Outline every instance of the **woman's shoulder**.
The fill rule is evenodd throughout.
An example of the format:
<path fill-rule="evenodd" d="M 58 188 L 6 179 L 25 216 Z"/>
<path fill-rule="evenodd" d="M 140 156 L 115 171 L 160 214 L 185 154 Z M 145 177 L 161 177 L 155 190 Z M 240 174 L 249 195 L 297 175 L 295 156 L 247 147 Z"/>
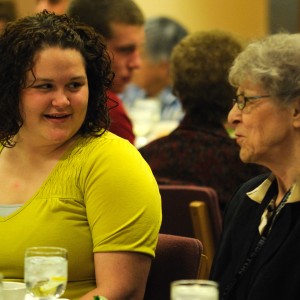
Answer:
<path fill-rule="evenodd" d="M 265 180 L 270 176 L 270 172 L 266 172 L 266 173 L 261 174 L 250 179 L 240 186 L 241 187 L 237 190 L 236 194 L 244 194 L 254 189 L 258 186 Z"/>
<path fill-rule="evenodd" d="M 242 206 L 247 206 L 249 202 L 250 203 L 255 202 L 251 201 L 245 201 L 246 197 L 248 200 L 247 193 L 255 189 L 256 188 L 264 181 L 270 176 L 270 173 L 265 173 L 254 177 L 250 179 L 238 187 L 234 193 L 232 199 L 231 199 L 226 207 L 225 211 L 225 215 L 231 214 L 228 212 L 232 212 L 233 216 L 241 207 Z"/>
<path fill-rule="evenodd" d="M 135 159 L 139 157 L 140 155 L 136 147 L 132 145 L 129 141 L 118 136 L 108 131 L 107 131 L 100 136 L 81 137 L 73 149 L 70 155 L 70 159 L 76 157 L 82 161 L 89 161 L 102 160 L 100 161 L 115 159 L 113 160 Z"/>
<path fill-rule="evenodd" d="M 79 149 L 82 149 L 86 151 L 90 151 L 96 148 L 97 149 L 101 149 L 101 151 L 105 150 L 106 149 L 121 148 L 126 147 L 135 148 L 132 144 L 128 142 L 128 140 L 122 138 L 109 131 L 105 131 L 104 133 L 100 135 L 91 136 L 85 137 L 87 136 L 80 137 L 78 142 L 74 148 L 75 151 Z"/>

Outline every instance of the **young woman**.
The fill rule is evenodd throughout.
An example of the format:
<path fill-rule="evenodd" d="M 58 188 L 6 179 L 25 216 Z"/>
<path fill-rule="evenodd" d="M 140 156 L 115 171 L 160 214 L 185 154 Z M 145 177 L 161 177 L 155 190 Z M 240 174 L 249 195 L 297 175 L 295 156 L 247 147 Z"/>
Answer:
<path fill-rule="evenodd" d="M 0 39 L 0 139 L 1 146 L 0 161 L 0 232 L 1 239 L 0 256 L 0 269 L 8 280 L 23 280 L 25 248 L 32 246 L 57 246 L 67 248 L 69 255 L 69 281 L 64 297 L 84 300 L 93 299 L 93 295 L 102 295 L 109 299 L 142 299 L 151 262 L 156 245 L 161 219 L 160 197 L 156 182 L 149 167 L 135 148 L 127 141 L 107 131 L 109 125 L 106 92 L 110 86 L 112 78 L 109 55 L 100 35 L 91 28 L 78 23 L 64 15 L 59 16 L 51 13 L 45 12 L 20 19 L 8 25 Z"/>

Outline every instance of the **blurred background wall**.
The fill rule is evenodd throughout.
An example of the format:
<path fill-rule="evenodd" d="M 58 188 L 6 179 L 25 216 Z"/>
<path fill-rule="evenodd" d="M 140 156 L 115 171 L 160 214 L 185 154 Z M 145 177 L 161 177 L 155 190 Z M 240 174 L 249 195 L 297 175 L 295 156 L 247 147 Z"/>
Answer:
<path fill-rule="evenodd" d="M 213 29 L 217 28 L 227 30 L 247 39 L 250 38 L 260 37 L 273 32 L 283 29 L 293 32 L 299 31 L 300 26 L 299 17 L 300 13 L 299 4 L 300 0 L 135 0 L 137 4 L 141 7 L 147 17 L 158 15 L 162 15 L 174 17 L 184 25 L 191 31 Z M 25 16 L 34 12 L 35 0 L 14 0 L 17 5 L 19 16 Z"/>
<path fill-rule="evenodd" d="M 266 34 L 268 30 L 268 0 L 183 0 L 135 0 L 143 9 L 147 17 L 159 14 L 163 14 L 174 17 L 192 31 L 198 30 L 215 29 L 217 28 L 231 31 L 242 36 L 247 37 L 261 36 Z"/>

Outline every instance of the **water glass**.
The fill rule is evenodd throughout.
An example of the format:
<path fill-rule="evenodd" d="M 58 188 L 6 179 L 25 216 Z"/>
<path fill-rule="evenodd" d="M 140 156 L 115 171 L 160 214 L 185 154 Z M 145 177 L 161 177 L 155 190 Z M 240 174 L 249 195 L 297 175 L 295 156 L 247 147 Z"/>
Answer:
<path fill-rule="evenodd" d="M 148 98 L 150 99 L 139 99 L 135 100 L 134 104 L 131 108 L 129 112 L 130 117 L 133 124 L 133 130 L 136 136 L 135 144 L 137 148 L 144 146 L 147 142 L 147 137 L 156 125 L 160 120 L 160 101 L 157 99 Z"/>
<path fill-rule="evenodd" d="M 26 295 L 26 287 L 24 283 L 20 282 L 7 281 L 3 281 L 2 285 L 3 291 L 2 290 L 3 296 L 3 300 L 24 300 Z"/>
<path fill-rule="evenodd" d="M 207 280 L 180 280 L 172 282 L 171 287 L 171 300 L 219 300 L 218 284 L 216 282 Z"/>
<path fill-rule="evenodd" d="M 27 290 L 29 294 L 37 299 L 44 300 L 59 298 L 64 292 L 66 288 L 67 282 L 68 263 L 67 258 L 67 249 L 56 247 L 33 247 L 27 249 L 25 253 L 25 271 L 24 278 Z"/>

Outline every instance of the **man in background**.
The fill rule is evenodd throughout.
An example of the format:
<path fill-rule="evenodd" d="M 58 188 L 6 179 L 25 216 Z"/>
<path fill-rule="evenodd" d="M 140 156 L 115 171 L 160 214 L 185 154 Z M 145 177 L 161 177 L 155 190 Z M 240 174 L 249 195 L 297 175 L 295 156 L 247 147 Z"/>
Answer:
<path fill-rule="evenodd" d="M 183 116 L 182 106 L 178 98 L 172 92 L 170 73 L 170 59 L 173 48 L 188 34 L 187 29 L 175 19 L 163 16 L 156 16 L 146 20 L 145 27 L 145 50 L 143 54 L 143 64 L 141 68 L 135 72 L 132 83 L 128 86 L 122 96 L 124 103 L 129 109 L 135 106 L 136 100 L 143 99 L 150 101 L 154 99 L 158 100 L 161 109 L 160 114 L 160 120 L 171 120 L 180 121 Z"/>
<path fill-rule="evenodd" d="M 57 14 L 63 14 L 66 12 L 71 0 L 36 0 L 36 6 L 35 8 L 36 12 L 39 12 L 44 10 L 45 9 L 51 12 L 55 12 Z"/>
<path fill-rule="evenodd" d="M 9 22 L 15 20 L 17 17 L 16 8 L 15 3 L 11 0 L 0 0 L 0 33 L 2 32 L 8 21 Z"/>
<path fill-rule="evenodd" d="M 81 21 L 93 27 L 105 37 L 108 49 L 110 51 L 112 60 L 112 68 L 115 75 L 112 87 L 108 94 L 110 101 L 109 100 L 111 123 L 110 131 L 118 135 L 127 139 L 133 144 L 135 137 L 134 135 L 131 121 L 129 118 L 121 100 L 117 95 L 122 93 L 127 85 L 132 80 L 133 71 L 141 67 L 141 58 L 140 54 L 141 48 L 144 42 L 144 17 L 142 12 L 133 0 L 73 0 L 72 1 L 67 12 L 70 16 L 78 18 Z"/>

